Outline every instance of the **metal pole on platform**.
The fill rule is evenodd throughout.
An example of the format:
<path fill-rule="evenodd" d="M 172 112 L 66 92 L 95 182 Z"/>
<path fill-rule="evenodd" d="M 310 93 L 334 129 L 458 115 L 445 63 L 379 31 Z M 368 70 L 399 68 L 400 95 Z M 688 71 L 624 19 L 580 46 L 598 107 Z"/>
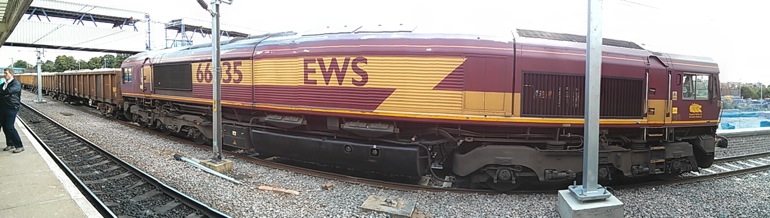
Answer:
<path fill-rule="evenodd" d="M 611 196 L 609 192 L 598 184 L 599 127 L 600 107 L 602 48 L 602 0 L 588 0 L 588 24 L 586 50 L 586 58 L 585 97 L 586 101 L 585 108 L 583 161 L 583 171 L 582 186 L 570 185 L 569 190 L 581 201 L 598 200 L 605 199 Z"/>
<path fill-rule="evenodd" d="M 219 22 L 219 9 L 221 0 L 211 0 L 212 10 L 209 10 L 204 0 L 197 0 L 198 2 L 204 9 L 209 11 L 212 16 L 212 30 L 211 34 L 212 38 L 212 77 L 213 85 L 212 90 L 213 110 L 212 114 L 213 118 L 213 133 L 212 144 L 215 155 L 215 161 L 222 161 L 222 148 L 221 144 L 222 140 L 222 125 L 221 102 L 221 80 L 220 55 Z M 230 1 L 226 1 L 227 4 L 231 4 L 232 0 Z"/>
<path fill-rule="evenodd" d="M 213 93 L 212 95 L 214 103 L 213 116 L 213 149 L 216 154 L 215 159 L 218 161 L 222 159 L 222 150 L 221 146 L 222 138 L 222 130 L 221 97 L 221 83 L 220 55 L 219 18 L 219 8 L 220 4 L 219 0 L 212 0 L 213 11 L 212 26 L 212 63 Z"/>
<path fill-rule="evenodd" d="M 39 103 L 45 103 L 44 99 L 42 97 L 42 82 L 41 69 L 42 61 L 41 57 L 42 53 L 42 49 L 38 48 L 36 49 L 37 57 L 37 97 L 34 101 L 34 102 Z"/>

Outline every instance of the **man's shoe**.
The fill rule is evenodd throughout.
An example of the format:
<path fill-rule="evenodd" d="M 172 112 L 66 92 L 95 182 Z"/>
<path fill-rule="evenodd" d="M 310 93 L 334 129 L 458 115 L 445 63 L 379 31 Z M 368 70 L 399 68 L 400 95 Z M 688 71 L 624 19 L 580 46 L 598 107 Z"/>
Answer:
<path fill-rule="evenodd" d="M 3 151 L 9 151 L 15 149 L 13 146 L 8 146 L 4 148 Z"/>
<path fill-rule="evenodd" d="M 16 148 L 13 152 L 14 153 L 19 153 L 24 151 L 25 149 L 22 147 L 18 147 L 20 148 Z"/>

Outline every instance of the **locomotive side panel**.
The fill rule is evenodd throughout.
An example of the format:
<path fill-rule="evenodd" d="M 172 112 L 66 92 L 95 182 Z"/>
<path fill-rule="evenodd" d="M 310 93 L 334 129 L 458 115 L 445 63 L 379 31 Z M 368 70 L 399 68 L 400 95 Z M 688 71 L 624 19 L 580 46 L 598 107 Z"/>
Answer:
<path fill-rule="evenodd" d="M 310 56 L 294 58 L 271 58 L 257 59 L 255 63 L 254 84 L 255 102 L 260 105 L 272 106 L 306 107 L 312 109 L 331 109 L 367 112 L 373 111 L 387 113 L 399 112 L 416 114 L 445 113 L 458 114 L 462 113 L 462 90 L 446 90 L 434 89 L 441 81 L 461 65 L 465 58 L 460 56 L 393 56 L 371 55 L 343 55 L 329 56 Z"/>
<path fill-rule="evenodd" d="M 142 96 L 144 91 L 143 76 L 142 72 L 143 70 L 143 65 L 150 60 L 156 59 L 154 57 L 158 53 L 140 53 L 140 54 L 132 56 L 128 58 L 123 62 L 121 66 L 123 74 L 121 85 L 121 89 L 124 96 L 133 97 Z"/>
<path fill-rule="evenodd" d="M 220 88 L 222 101 L 229 101 L 235 104 L 245 105 L 250 106 L 253 101 L 252 77 L 252 60 L 228 60 L 220 62 L 221 69 Z M 191 81 L 192 97 L 207 100 L 211 100 L 213 91 L 212 70 L 211 61 L 206 62 L 196 62 L 191 64 L 191 70 L 186 74 L 190 76 L 188 81 Z"/>
<path fill-rule="evenodd" d="M 577 50 L 562 49 L 534 46 L 522 46 L 520 56 L 517 57 L 518 72 L 521 77 L 520 87 L 521 115 L 528 117 L 554 117 L 575 118 L 582 117 L 584 112 L 585 66 L 585 55 Z M 627 57 L 615 55 L 604 54 L 602 63 L 601 118 L 644 119 L 645 77 L 644 59 L 640 57 Z"/>
<path fill-rule="evenodd" d="M 512 56 L 478 56 L 474 55 L 468 57 L 464 64 L 463 71 L 454 71 L 464 73 L 463 81 L 464 85 L 463 90 L 463 114 L 486 115 L 511 116 L 513 113 L 512 106 L 513 108 L 513 81 Z"/>
<path fill-rule="evenodd" d="M 667 124 L 671 124 L 672 118 L 671 114 L 672 112 L 670 101 L 674 99 L 668 95 L 673 93 L 669 85 L 670 62 L 665 58 L 661 58 L 654 56 L 650 56 L 647 60 L 649 64 L 645 69 L 648 74 L 648 93 L 647 110 L 645 111 L 648 122 L 653 126 L 659 127 Z"/>
<path fill-rule="evenodd" d="M 715 126 L 719 116 L 720 104 L 719 81 L 716 73 L 717 71 L 717 65 L 687 60 L 680 60 L 674 59 L 672 65 L 672 85 L 679 91 L 676 102 L 675 100 L 672 107 L 677 107 L 678 113 L 676 118 L 685 122 L 701 120 L 709 120 Z"/>

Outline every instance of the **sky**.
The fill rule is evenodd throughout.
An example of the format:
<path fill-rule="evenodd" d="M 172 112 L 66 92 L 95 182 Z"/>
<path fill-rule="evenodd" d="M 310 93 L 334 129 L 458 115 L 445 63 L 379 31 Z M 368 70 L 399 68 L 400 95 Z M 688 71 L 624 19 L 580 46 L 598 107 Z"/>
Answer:
<path fill-rule="evenodd" d="M 301 32 L 322 29 L 326 27 L 391 25 L 401 25 L 415 27 L 417 32 L 467 33 L 510 36 L 510 32 L 516 28 L 525 28 L 585 35 L 587 28 L 587 0 L 476 0 L 472 1 L 416 0 L 359 1 L 351 0 L 285 0 L 279 1 L 233 0 L 232 5 L 222 4 L 220 21 L 225 29 L 257 34 L 268 32 L 291 31 Z M 770 41 L 766 33 L 770 30 L 764 23 L 770 19 L 770 14 L 765 11 L 766 6 L 760 1 L 739 0 L 735 1 L 701 0 L 603 0 L 602 33 L 604 37 L 638 42 L 658 51 L 709 57 L 717 61 L 720 67 L 722 81 L 770 83 L 770 70 L 763 66 L 770 57 L 765 51 L 770 51 Z M 198 19 L 203 24 L 210 24 L 211 16 L 192 0 L 61 0 L 150 13 L 152 21 L 165 22 L 180 18 Z M 32 63 L 35 59 L 34 49 L 4 46 L 0 48 L 0 64 L 10 63 L 10 58 L 22 59 Z M 176 31 L 164 31 L 161 23 L 151 23 L 153 49 L 162 49 L 166 32 L 173 37 Z M 86 60 L 104 53 L 57 50 L 47 49 L 45 60 L 63 54 Z M 195 35 L 194 42 L 210 42 L 210 38 Z M 146 23 L 139 23 L 138 28 L 144 32 L 147 28 Z"/>

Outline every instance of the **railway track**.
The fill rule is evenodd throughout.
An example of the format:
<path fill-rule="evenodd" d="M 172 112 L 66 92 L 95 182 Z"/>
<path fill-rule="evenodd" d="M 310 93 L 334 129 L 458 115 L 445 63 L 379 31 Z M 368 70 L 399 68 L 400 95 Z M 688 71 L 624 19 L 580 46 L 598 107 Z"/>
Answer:
<path fill-rule="evenodd" d="M 684 173 L 675 178 L 666 179 L 657 181 L 653 181 L 637 184 L 630 184 L 619 187 L 615 187 L 615 189 L 638 187 L 643 186 L 681 184 L 708 180 L 761 171 L 770 169 L 770 150 L 749 155 L 724 158 L 716 159 L 711 167 L 699 170 L 699 172 L 690 172 Z"/>
<path fill-rule="evenodd" d="M 480 189 L 458 188 L 449 183 L 445 183 L 432 178 L 428 184 L 438 184 L 433 186 L 429 185 L 412 184 L 386 181 L 355 176 L 307 168 L 254 157 L 242 152 L 231 151 L 223 150 L 226 155 L 255 164 L 266 167 L 294 172 L 311 176 L 351 183 L 396 190 L 460 193 L 489 194 L 502 194 L 494 190 Z M 608 185 L 615 190 L 648 186 L 678 184 L 702 181 L 770 169 L 770 152 L 761 152 L 751 155 L 716 159 L 712 167 L 693 173 L 688 172 L 672 178 L 658 179 L 650 178 L 628 183 Z M 198 144 L 185 139 L 140 127 L 132 123 L 121 121 L 120 123 L 125 126 L 174 141 L 206 150 L 211 150 L 210 146 Z M 529 189 L 504 192 L 508 194 L 552 193 L 559 189 L 565 189 L 569 184 L 556 183 L 552 184 L 537 185 Z M 83 108 L 86 112 L 96 115 L 101 116 L 98 112 L 89 107 Z"/>
<path fill-rule="evenodd" d="M 103 150 L 88 140 L 71 131 L 28 105 L 24 104 L 18 115 L 26 127 L 46 151 L 101 214 L 106 217 L 230 217 L 190 197 L 163 183 L 146 173 Z"/>

